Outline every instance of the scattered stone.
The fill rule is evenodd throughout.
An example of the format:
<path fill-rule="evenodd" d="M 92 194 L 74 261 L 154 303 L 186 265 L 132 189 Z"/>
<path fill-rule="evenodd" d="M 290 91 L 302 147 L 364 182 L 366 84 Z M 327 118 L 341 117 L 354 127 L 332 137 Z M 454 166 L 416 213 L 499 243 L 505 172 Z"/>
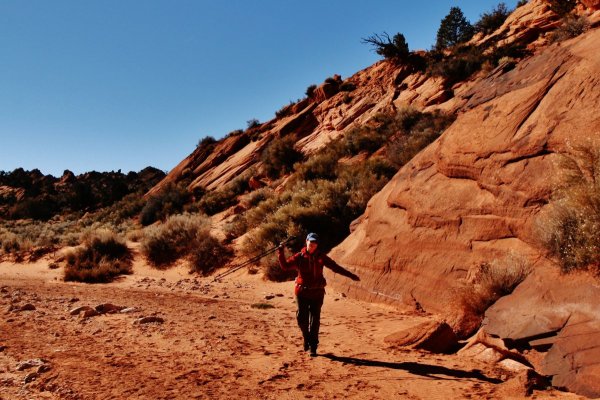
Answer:
<path fill-rule="evenodd" d="M 211 320 L 216 319 L 216 316 L 214 315 L 210 315 L 208 318 L 208 320 Z"/>
<path fill-rule="evenodd" d="M 47 361 L 37 358 L 39 359 L 32 359 L 24 361 L 21 362 L 17 364 L 16 369 L 18 371 L 23 371 L 30 368 L 42 366 L 47 364 Z"/>
<path fill-rule="evenodd" d="M 24 383 L 29 383 L 35 380 L 39 375 L 35 372 L 30 372 L 32 373 L 27 374 L 24 379 Z"/>
<path fill-rule="evenodd" d="M 19 308 L 19 311 L 31 311 L 36 310 L 36 308 L 33 304 L 29 303 L 27 303 Z"/>
<path fill-rule="evenodd" d="M 118 306 L 110 303 L 105 303 L 96 306 L 95 309 L 98 313 L 102 314 L 109 313 L 116 313 L 126 308 L 126 307 L 122 306 Z"/>
<path fill-rule="evenodd" d="M 93 310 L 90 306 L 82 306 L 73 309 L 69 311 L 70 315 L 77 315 L 82 312 Z"/>
<path fill-rule="evenodd" d="M 6 348 L 6 346 L 0 346 L 0 352 L 3 352 Z"/>
<path fill-rule="evenodd" d="M 39 366 L 36 371 L 39 374 L 41 374 L 49 371 L 53 368 L 48 364 L 44 364 L 44 365 Z"/>
<path fill-rule="evenodd" d="M 123 314 L 130 313 L 131 313 L 139 311 L 139 309 L 135 307 L 128 307 L 121 310 L 120 309 L 120 313 L 125 313 Z"/>
<path fill-rule="evenodd" d="M 499 362 L 497 364 L 507 370 L 515 372 L 520 372 L 531 368 L 519 362 L 512 359 L 507 358 Z"/>
<path fill-rule="evenodd" d="M 136 324 L 140 324 L 157 323 L 164 323 L 164 319 L 160 317 L 156 316 L 149 316 L 147 317 L 142 317 L 137 319 L 132 323 Z"/>
<path fill-rule="evenodd" d="M 79 298 L 75 297 L 72 298 L 68 301 L 71 303 L 78 302 L 79 300 Z"/>
<path fill-rule="evenodd" d="M 407 347 L 415 349 L 420 349 L 436 353 L 449 353 L 457 349 L 458 343 L 457 337 L 447 323 L 439 321 L 428 321 L 418 325 L 390 335 L 384 338 L 384 342 L 393 347 Z"/>
<path fill-rule="evenodd" d="M 90 308 L 89 310 L 85 310 L 81 315 L 81 319 L 83 320 L 100 315 L 100 313 L 95 310 Z"/>
<path fill-rule="evenodd" d="M 266 300 L 270 300 L 276 297 L 274 296 L 276 295 L 266 295 L 265 298 Z"/>

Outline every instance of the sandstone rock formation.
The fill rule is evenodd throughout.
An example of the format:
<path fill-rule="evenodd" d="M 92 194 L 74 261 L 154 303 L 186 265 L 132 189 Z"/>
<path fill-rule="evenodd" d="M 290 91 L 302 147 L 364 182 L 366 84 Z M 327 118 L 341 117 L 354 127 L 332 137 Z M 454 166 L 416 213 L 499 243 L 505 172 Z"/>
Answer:
<path fill-rule="evenodd" d="M 556 270 L 541 255 L 535 236 L 534 219 L 547 203 L 557 182 L 558 162 L 562 157 L 576 158 L 572 147 L 600 139 L 600 118 L 597 111 L 600 104 L 600 30 L 593 30 L 576 39 L 552 46 L 520 64 L 514 70 L 482 80 L 462 96 L 467 100 L 462 113 L 451 127 L 435 142 L 401 170 L 386 187 L 371 200 L 365 213 L 353 227 L 353 233 L 332 252 L 333 259 L 354 270 L 362 279 L 358 285 L 332 275 L 330 282 L 345 292 L 367 300 L 409 304 L 417 302 L 427 311 L 444 313 L 452 307 L 452 287 L 458 279 L 464 277 L 470 266 L 503 256 L 511 251 L 529 256 L 535 270 L 512 295 L 501 300 L 487 313 L 486 329 L 502 338 L 535 340 L 550 334 L 557 334 L 543 368 L 554 377 L 554 384 L 584 393 L 600 395 L 596 386 L 590 386 L 590 376 L 597 376 L 598 338 L 600 290 L 592 280 L 573 281 L 571 277 L 557 277 Z"/>

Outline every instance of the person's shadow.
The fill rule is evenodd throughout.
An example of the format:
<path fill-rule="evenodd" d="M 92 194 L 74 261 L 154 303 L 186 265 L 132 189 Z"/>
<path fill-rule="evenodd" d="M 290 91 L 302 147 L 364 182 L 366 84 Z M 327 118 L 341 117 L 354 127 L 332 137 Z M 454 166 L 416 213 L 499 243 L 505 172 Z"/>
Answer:
<path fill-rule="evenodd" d="M 361 366 L 379 367 L 400 370 L 404 370 L 410 373 L 434 379 L 453 380 L 472 379 L 497 384 L 503 382 L 500 379 L 488 377 L 478 370 L 467 371 L 449 368 L 441 366 L 411 362 L 387 362 L 349 357 L 337 356 L 331 353 L 320 354 L 320 356 L 334 361 Z"/>

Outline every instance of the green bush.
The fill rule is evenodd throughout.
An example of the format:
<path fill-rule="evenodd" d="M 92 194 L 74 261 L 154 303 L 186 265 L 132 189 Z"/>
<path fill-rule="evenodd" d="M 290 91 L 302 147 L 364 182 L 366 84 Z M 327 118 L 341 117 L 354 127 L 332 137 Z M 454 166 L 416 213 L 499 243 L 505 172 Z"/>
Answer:
<path fill-rule="evenodd" d="M 437 34 L 436 44 L 435 48 L 438 50 L 446 49 L 468 41 L 474 35 L 474 28 L 465 17 L 462 11 L 459 7 L 451 7 L 450 11 L 441 21 Z"/>
<path fill-rule="evenodd" d="M 476 32 L 481 33 L 485 35 L 492 33 L 502 26 L 504 22 L 510 14 L 510 11 L 507 7 L 505 3 L 501 2 L 490 12 L 487 12 L 481 15 L 479 21 L 475 23 L 474 28 Z"/>
<path fill-rule="evenodd" d="M 293 171 L 293 167 L 295 163 L 301 161 L 303 157 L 302 153 L 295 149 L 295 141 L 293 137 L 286 137 L 282 138 L 275 138 L 265 149 L 260 156 L 265 174 L 270 178 L 275 179 L 281 176 L 289 173 Z"/>
<path fill-rule="evenodd" d="M 207 274 L 213 271 L 216 267 L 224 265 L 228 262 L 230 255 L 229 251 L 216 239 L 210 234 L 210 219 L 204 216 L 184 214 L 169 217 L 163 225 L 146 228 L 142 242 L 141 251 L 150 264 L 158 268 L 165 268 L 171 265 L 176 261 L 183 258 L 187 259 L 191 267 L 191 271 Z"/>
<path fill-rule="evenodd" d="M 185 182 L 182 182 L 177 185 L 170 183 L 159 193 L 151 197 L 145 204 L 140 213 L 140 222 L 144 227 L 157 221 L 166 219 L 170 215 L 181 213 L 185 205 L 190 202 L 192 196 L 185 186 Z"/>
<path fill-rule="evenodd" d="M 64 281 L 77 281 L 91 283 L 100 283 L 111 282 L 119 275 L 132 273 L 132 254 L 130 250 L 122 239 L 112 232 L 108 231 L 96 231 L 86 236 L 81 246 L 67 253 L 65 257 L 66 265 L 64 271 Z"/>
<path fill-rule="evenodd" d="M 252 175 L 254 171 L 250 170 L 248 172 L 238 176 L 221 188 L 211 191 L 206 192 L 197 204 L 200 210 L 209 215 L 213 215 L 226 209 L 238 203 L 238 197 L 249 189 L 248 183 L 249 175 Z"/>
<path fill-rule="evenodd" d="M 308 86 L 305 93 L 308 98 L 312 98 L 317 87 L 315 84 L 312 84 Z"/>

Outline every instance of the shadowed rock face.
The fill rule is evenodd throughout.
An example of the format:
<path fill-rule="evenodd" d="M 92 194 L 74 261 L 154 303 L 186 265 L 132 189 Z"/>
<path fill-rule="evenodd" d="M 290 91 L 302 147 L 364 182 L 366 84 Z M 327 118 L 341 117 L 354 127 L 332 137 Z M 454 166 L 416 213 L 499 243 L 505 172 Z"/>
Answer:
<path fill-rule="evenodd" d="M 515 340 L 533 340 L 540 337 L 558 336 L 544 363 L 545 372 L 554 376 L 554 384 L 589 395 L 600 395 L 597 387 L 590 383 L 590 377 L 597 376 L 600 289 L 594 279 L 580 279 L 570 284 L 572 277 L 562 277 L 542 258 L 536 242 L 533 220 L 547 203 L 557 183 L 558 161 L 562 156 L 575 157 L 572 147 L 600 140 L 600 30 L 593 30 L 578 38 L 549 47 L 506 74 L 491 77 L 476 84 L 464 97 L 468 99 L 463 113 L 441 137 L 402 169 L 382 191 L 372 198 L 364 215 L 353 224 L 353 233 L 329 254 L 339 263 L 354 270 L 362 279 L 357 284 L 337 276 L 328 277 L 330 283 L 347 293 L 363 299 L 404 304 L 418 304 L 428 311 L 444 313 L 452 308 L 452 288 L 471 266 L 515 252 L 529 256 L 536 269 L 513 294 L 500 300 L 486 314 L 486 330 L 503 338 Z"/>

